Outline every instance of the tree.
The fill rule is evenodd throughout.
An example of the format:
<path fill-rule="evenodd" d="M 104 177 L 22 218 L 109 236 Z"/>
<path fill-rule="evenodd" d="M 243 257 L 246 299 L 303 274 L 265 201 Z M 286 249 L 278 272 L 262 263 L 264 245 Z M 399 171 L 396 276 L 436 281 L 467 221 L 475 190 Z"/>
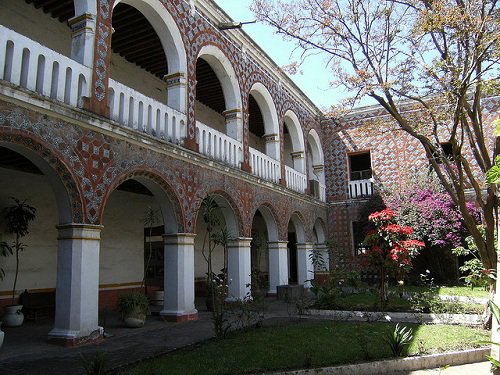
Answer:
<path fill-rule="evenodd" d="M 347 104 L 354 105 L 362 98 L 368 96 L 385 109 L 392 120 L 383 124 L 388 130 L 405 131 L 421 143 L 429 160 L 439 179 L 463 217 L 464 224 L 476 243 L 483 264 L 486 269 L 496 269 L 496 250 L 494 246 L 494 226 L 495 188 L 484 184 L 484 174 L 493 166 L 493 153 L 483 116 L 482 100 L 485 95 L 498 93 L 500 45 L 498 0 L 299 0 L 295 1 L 275 0 L 254 0 L 252 7 L 258 19 L 271 25 L 287 39 L 295 41 L 303 59 L 314 53 L 324 53 L 328 58 L 335 84 L 341 85 L 354 94 Z M 469 189 L 473 192 L 475 202 L 481 213 L 487 235 L 483 238 L 467 206 L 466 193 Z M 452 159 L 446 157 L 441 145 L 444 141 L 452 145 Z"/>
<path fill-rule="evenodd" d="M 396 225 L 394 212 L 389 209 L 373 213 L 369 216 L 369 220 L 374 224 L 376 230 L 371 230 L 367 235 L 364 242 L 368 247 L 366 255 L 367 259 L 367 266 L 378 273 L 379 279 L 379 299 L 381 306 L 385 307 L 388 301 L 387 278 L 390 274 L 401 279 L 404 275 L 410 271 L 412 267 L 412 259 L 418 254 L 418 250 L 425 245 L 423 242 L 409 238 L 413 232 L 412 227 Z"/>

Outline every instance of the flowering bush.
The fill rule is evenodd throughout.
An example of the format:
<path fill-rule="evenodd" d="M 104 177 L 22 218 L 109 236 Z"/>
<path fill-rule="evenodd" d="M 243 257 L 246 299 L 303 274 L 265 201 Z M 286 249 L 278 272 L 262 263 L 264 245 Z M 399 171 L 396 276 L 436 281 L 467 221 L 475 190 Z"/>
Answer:
<path fill-rule="evenodd" d="M 425 245 L 423 242 L 410 238 L 413 232 L 412 228 L 395 223 L 395 213 L 390 209 L 386 209 L 372 214 L 367 218 L 374 224 L 375 229 L 368 232 L 364 242 L 368 249 L 365 255 L 366 265 L 370 268 L 378 273 L 380 280 L 379 287 L 380 301 L 384 306 L 387 302 L 387 290 L 386 286 L 387 276 L 391 274 L 400 277 L 411 270 L 412 266 L 411 260 L 418 254 L 418 250 Z"/>
<path fill-rule="evenodd" d="M 460 245 L 465 234 L 465 230 L 462 217 L 459 210 L 454 203 L 449 195 L 438 182 L 431 178 L 419 183 L 416 182 L 401 192 L 388 195 L 385 199 L 387 206 L 394 210 L 397 220 L 399 224 L 411 227 L 414 230 L 413 237 L 426 242 L 427 245 L 432 246 L 444 247 L 449 245 L 455 247 Z M 479 224 L 480 219 L 478 211 L 471 203 L 467 203 L 468 210 Z"/>

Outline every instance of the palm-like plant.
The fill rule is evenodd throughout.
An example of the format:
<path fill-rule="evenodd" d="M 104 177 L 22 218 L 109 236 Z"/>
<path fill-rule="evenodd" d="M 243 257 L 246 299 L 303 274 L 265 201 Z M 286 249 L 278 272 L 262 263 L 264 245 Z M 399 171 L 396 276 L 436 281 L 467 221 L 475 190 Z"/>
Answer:
<path fill-rule="evenodd" d="M 14 241 L 10 244 L 7 242 L 1 242 L 0 253 L 5 256 L 15 254 L 16 258 L 16 263 L 15 274 L 12 292 L 12 304 L 15 304 L 15 294 L 19 270 L 19 253 L 25 250 L 27 245 L 20 241 L 29 233 L 29 225 L 36 217 L 36 208 L 33 207 L 26 203 L 26 201 L 21 201 L 15 198 L 11 197 L 11 199 L 14 203 L 6 208 L 5 209 L 5 224 L 7 232 L 15 235 Z"/>

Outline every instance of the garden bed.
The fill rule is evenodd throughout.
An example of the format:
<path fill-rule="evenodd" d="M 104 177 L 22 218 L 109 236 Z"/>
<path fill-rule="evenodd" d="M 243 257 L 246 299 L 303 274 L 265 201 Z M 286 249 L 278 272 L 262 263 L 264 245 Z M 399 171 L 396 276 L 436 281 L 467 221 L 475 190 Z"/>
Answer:
<path fill-rule="evenodd" d="M 223 340 L 214 341 L 185 350 L 180 350 L 159 358 L 145 362 L 130 370 L 127 374 L 197 374 L 210 375 L 262 373 L 263 372 L 309 368 L 314 368 L 382 359 L 391 357 L 391 352 L 383 337 L 395 328 L 393 324 L 379 323 L 361 323 L 326 321 L 303 321 L 298 323 L 264 328 L 233 334 Z M 410 325 L 413 330 L 413 338 L 409 347 L 409 354 L 412 356 L 468 349 L 479 347 L 478 341 L 489 340 L 489 331 L 470 327 L 441 325 Z"/>

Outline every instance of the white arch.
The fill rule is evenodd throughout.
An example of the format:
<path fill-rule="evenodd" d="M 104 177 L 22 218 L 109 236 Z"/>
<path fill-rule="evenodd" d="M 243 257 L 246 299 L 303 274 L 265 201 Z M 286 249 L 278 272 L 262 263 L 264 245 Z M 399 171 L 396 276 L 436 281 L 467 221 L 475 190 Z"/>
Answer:
<path fill-rule="evenodd" d="M 250 93 L 254 98 L 258 105 L 263 117 L 265 130 L 265 134 L 276 134 L 279 138 L 279 132 L 278 117 L 276 108 L 273 100 L 270 93 L 262 83 L 258 82 L 251 87 Z"/>
<path fill-rule="evenodd" d="M 285 113 L 284 120 L 285 124 L 289 132 L 292 143 L 292 148 L 294 152 L 304 151 L 304 138 L 300 122 L 296 114 L 293 111 L 289 110 Z"/>
<path fill-rule="evenodd" d="M 308 142 L 309 148 L 311 152 L 312 158 L 312 164 L 313 166 L 320 165 L 324 165 L 324 156 L 321 144 L 320 139 L 315 129 L 312 129 L 309 133 L 308 138 Z"/>
<path fill-rule="evenodd" d="M 0 142 L 0 146 L 2 146 L 18 153 L 22 155 L 33 163 L 36 167 L 42 171 L 53 191 L 55 199 L 57 203 L 59 220 L 59 224 L 65 224 L 73 222 L 71 201 L 67 190 L 56 171 L 38 154 L 20 145 L 8 143 Z"/>
<path fill-rule="evenodd" d="M 240 236 L 239 225 L 238 221 L 237 216 L 234 212 L 229 202 L 226 198 L 221 195 L 214 193 L 212 196 L 219 208 L 224 218 L 226 228 L 231 236 L 236 238 Z"/>
<path fill-rule="evenodd" d="M 295 229 L 297 242 L 299 244 L 305 243 L 305 233 L 304 224 L 300 218 L 297 214 L 293 214 L 290 219 Z"/>
<path fill-rule="evenodd" d="M 267 230 L 268 238 L 268 242 L 276 242 L 279 240 L 279 236 L 278 227 L 275 219 L 271 211 L 268 207 L 264 206 L 262 206 L 258 208 L 258 210 L 261 214 L 265 222 Z"/>
<path fill-rule="evenodd" d="M 162 4 L 162 2 L 154 0 L 116 0 L 113 6 L 116 7 L 117 4 L 122 3 L 132 6 L 141 12 L 150 23 L 161 41 L 166 56 L 168 67 L 168 73 L 187 72 L 187 59 L 183 41 L 179 30 L 175 21 L 171 15 Z"/>
<path fill-rule="evenodd" d="M 314 226 L 314 230 L 316 235 L 317 244 L 324 244 L 326 240 L 325 231 L 324 233 L 324 228 L 320 219 L 318 218 L 315 222 Z"/>
<path fill-rule="evenodd" d="M 153 194 L 156 199 L 157 204 L 160 206 L 164 224 L 164 234 L 173 234 L 178 232 L 178 227 L 176 217 L 173 205 L 169 198 L 167 194 L 161 186 L 152 180 L 145 177 L 134 177 L 130 178 L 139 182 L 143 185 Z"/>
<path fill-rule="evenodd" d="M 220 49 L 213 45 L 206 45 L 201 48 L 197 58 L 202 58 L 208 63 L 215 73 L 222 87 L 226 108 L 226 110 L 239 109 L 241 108 L 241 97 L 240 88 L 235 71 L 230 61 Z"/>

